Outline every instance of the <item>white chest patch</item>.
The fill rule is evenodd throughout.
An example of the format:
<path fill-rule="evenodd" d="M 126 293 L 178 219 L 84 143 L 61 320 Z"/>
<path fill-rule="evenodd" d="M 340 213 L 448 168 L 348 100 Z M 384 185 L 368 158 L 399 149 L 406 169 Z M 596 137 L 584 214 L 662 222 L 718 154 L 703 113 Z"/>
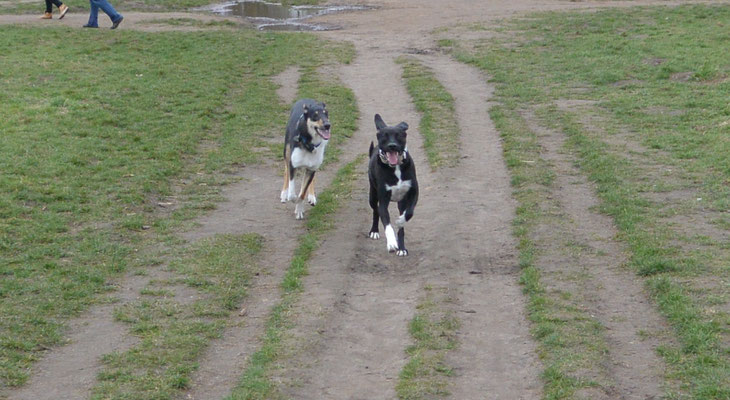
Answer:
<path fill-rule="evenodd" d="M 385 186 L 386 190 L 391 191 L 391 202 L 397 202 L 403 199 L 410 189 L 411 187 L 411 180 L 402 180 L 401 175 L 400 166 L 395 166 L 395 174 L 398 180 L 397 184 L 392 186 L 387 184 Z"/>
<path fill-rule="evenodd" d="M 309 170 L 318 170 L 323 161 L 325 151 L 328 141 L 322 141 L 320 145 L 311 152 L 309 152 L 300 148 L 295 148 L 291 155 L 291 161 L 293 168 L 305 168 Z"/>

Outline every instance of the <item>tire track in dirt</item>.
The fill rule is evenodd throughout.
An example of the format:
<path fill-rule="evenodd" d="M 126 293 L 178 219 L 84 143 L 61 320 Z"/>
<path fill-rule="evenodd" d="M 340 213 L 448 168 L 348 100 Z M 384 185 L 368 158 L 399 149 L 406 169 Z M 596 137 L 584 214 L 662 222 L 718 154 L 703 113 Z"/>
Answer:
<path fill-rule="evenodd" d="M 538 363 L 524 314 L 524 300 L 519 287 L 515 245 L 510 226 L 515 204 L 510 198 L 509 180 L 502 158 L 496 131 L 487 124 L 486 84 L 472 71 L 464 75 L 465 68 L 447 60 L 441 60 L 442 72 L 454 79 L 465 78 L 456 89 L 459 109 L 472 100 L 479 111 L 469 108 L 458 113 L 464 144 L 464 158 L 457 168 L 431 173 L 422 150 L 422 141 L 417 129 L 419 118 L 401 81 L 401 69 L 393 63 L 401 50 L 382 48 L 367 41 L 355 42 L 359 57 L 351 64 L 341 68 L 342 80 L 353 89 L 363 116 L 352 144 L 365 151 L 375 134 L 372 116 L 378 111 L 390 125 L 403 120 L 409 123 L 409 150 L 417 164 L 421 194 L 414 218 L 406 228 L 406 243 L 410 255 L 402 259 L 386 252 L 384 241 L 371 241 L 367 236 L 371 214 L 367 201 L 367 182 L 364 163 L 351 203 L 338 214 L 338 220 L 343 222 L 321 246 L 311 265 L 293 335 L 293 348 L 300 349 L 274 379 L 282 381 L 287 396 L 299 399 L 393 399 L 399 371 L 408 359 L 404 351 L 412 341 L 407 329 L 426 285 L 449 286 L 457 295 L 456 306 L 463 324 L 458 337 L 462 347 L 451 359 L 455 367 L 454 398 L 480 398 L 487 392 L 495 398 L 514 399 L 539 399 Z"/>
<path fill-rule="evenodd" d="M 518 282 L 520 272 L 516 255 L 516 242 L 510 231 L 516 205 L 511 196 L 510 177 L 502 157 L 502 148 L 498 133 L 488 114 L 489 100 L 494 89 L 486 84 L 486 78 L 476 69 L 457 62 L 446 56 L 423 56 L 418 58 L 434 71 L 436 78 L 454 97 L 457 121 L 461 132 L 462 160 L 456 168 L 447 172 L 456 175 L 453 183 L 463 195 L 453 199 L 453 208 L 458 209 L 470 199 L 478 205 L 453 216 L 460 222 L 458 230 L 478 234 L 464 239 L 464 243 L 455 247 L 456 252 L 471 252 L 476 263 L 462 267 L 462 271 L 451 278 L 458 291 L 462 310 L 469 310 L 460 316 L 462 326 L 457 337 L 459 348 L 448 356 L 449 365 L 455 368 L 456 376 L 451 391 L 454 399 L 475 399 L 488 392 L 493 399 L 535 399 L 540 397 L 541 383 L 537 377 L 541 368 L 536 355 L 536 348 L 531 338 L 525 312 L 526 303 Z"/>
<path fill-rule="evenodd" d="M 294 209 L 291 203 L 281 204 L 278 198 L 281 187 L 281 162 L 268 160 L 255 165 L 248 166 L 241 173 L 242 181 L 224 188 L 222 195 L 226 200 L 218 206 L 214 212 L 201 219 L 199 228 L 184 235 L 187 240 L 194 241 L 220 233 L 243 233 L 256 232 L 264 237 L 265 247 L 260 263 L 261 270 L 266 272 L 259 275 L 251 285 L 239 315 L 232 317 L 231 324 L 223 333 L 221 339 L 213 341 L 199 363 L 199 368 L 191 379 L 191 387 L 184 397 L 190 399 L 219 399 L 228 395 L 235 386 L 244 370 L 249 356 L 260 347 L 266 321 L 272 309 L 280 299 L 280 284 L 290 262 L 297 244 L 296 238 L 304 232 L 302 221 L 294 220 Z M 291 104 L 296 96 L 300 74 L 298 68 L 289 68 L 272 79 L 281 87 L 276 91 L 284 104 Z M 327 187 L 334 176 L 335 166 L 317 174 L 318 188 Z"/>
<path fill-rule="evenodd" d="M 305 399 L 392 399 L 396 397 L 394 389 L 400 369 L 406 361 L 404 350 L 410 342 L 407 325 L 413 314 L 422 280 L 412 264 L 421 258 L 422 246 L 418 208 L 414 221 L 407 226 L 406 244 L 411 250 L 411 256 L 400 258 L 388 253 L 383 240 L 371 242 L 367 237 L 372 214 L 367 203 L 366 161 L 359 166 L 361 173 L 354 185 L 353 199 L 337 213 L 338 227 L 323 242 L 310 264 L 309 275 L 304 278 L 305 293 L 301 296 L 292 336 L 296 338 L 293 347 L 300 349 L 275 378 L 285 382 L 283 390 L 290 398 Z M 362 57 L 362 51 L 358 48 L 359 55 L 353 63 L 340 69 L 341 80 L 354 91 L 362 117 L 357 131 L 350 142 L 351 150 L 366 154 L 370 141 L 376 136 L 372 119 L 375 112 L 380 112 L 388 123 L 409 122 L 409 149 L 420 148 L 417 126 L 418 117 L 400 81 L 400 68 L 394 63 L 392 54 L 382 57 Z M 411 150 L 419 169 L 421 185 L 428 182 L 426 165 L 420 151 Z M 422 186 L 421 197 L 432 190 Z"/>
<path fill-rule="evenodd" d="M 200 220 L 201 227 L 182 236 L 192 242 L 221 233 L 233 234 L 258 233 L 264 238 L 264 245 L 259 262 L 261 273 L 252 281 L 242 306 L 242 312 L 230 318 L 230 326 L 225 329 L 220 339 L 212 341 L 199 362 L 199 368 L 191 378 L 190 389 L 184 398 L 193 399 L 218 399 L 228 395 L 237 382 L 249 356 L 258 349 L 265 322 L 273 306 L 278 302 L 280 295 L 279 284 L 288 266 L 296 246 L 296 237 L 304 231 L 301 223 L 295 222 L 293 208 L 290 203 L 282 204 L 278 200 L 281 183 L 279 179 L 280 165 L 272 161 L 246 166 L 242 173 L 243 181 L 224 187 L 222 195 L 226 200 L 218 205 L 215 211 Z"/>
<path fill-rule="evenodd" d="M 124 281 L 116 295 L 118 301 L 112 304 L 93 307 L 83 316 L 72 320 L 68 323 L 67 345 L 50 350 L 43 358 L 36 363 L 28 383 L 19 389 L 5 393 L 10 400 L 76 400 L 89 397 L 97 375 L 102 370 L 101 357 L 107 353 L 124 351 L 132 347 L 138 342 L 137 338 L 129 335 L 125 324 L 115 321 L 112 311 L 120 305 L 132 302 L 139 296 L 139 291 L 151 280 L 149 276 L 133 276 Z"/>
<path fill-rule="evenodd" d="M 650 297 L 634 273 L 624 268 L 628 260 L 627 251 L 622 244 L 615 240 L 618 233 L 610 217 L 592 210 L 600 204 L 591 185 L 576 167 L 574 158 L 564 150 L 566 138 L 561 133 L 541 127 L 533 113 L 526 111 L 523 115 L 530 130 L 536 133 L 543 149 L 542 158 L 553 164 L 556 176 L 551 192 L 566 218 L 567 227 L 553 227 L 552 235 L 546 232 L 540 234 L 546 242 L 545 254 L 539 257 L 538 265 L 550 272 L 558 271 L 560 275 L 580 274 L 588 277 L 575 287 L 576 295 L 587 299 L 585 312 L 600 322 L 606 328 L 604 335 L 609 348 L 603 366 L 611 382 L 609 396 L 630 400 L 654 399 L 663 396 L 665 365 L 656 352 L 662 338 L 671 337 L 667 323 L 652 304 Z M 556 255 L 566 239 L 587 247 L 577 260 L 567 255 Z"/>

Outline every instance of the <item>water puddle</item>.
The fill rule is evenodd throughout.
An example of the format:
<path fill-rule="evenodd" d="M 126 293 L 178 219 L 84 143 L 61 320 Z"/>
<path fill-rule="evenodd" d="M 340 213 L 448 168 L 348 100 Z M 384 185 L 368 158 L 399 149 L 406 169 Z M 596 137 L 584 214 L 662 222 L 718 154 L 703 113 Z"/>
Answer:
<path fill-rule="evenodd" d="M 341 12 L 365 10 L 372 8 L 364 6 L 285 6 L 281 4 L 262 1 L 253 1 L 245 0 L 210 6 L 200 9 L 226 16 L 237 16 L 245 18 L 256 26 L 260 30 L 295 31 L 316 31 L 341 29 L 341 27 L 333 25 L 308 23 L 304 20 L 312 17 Z"/>

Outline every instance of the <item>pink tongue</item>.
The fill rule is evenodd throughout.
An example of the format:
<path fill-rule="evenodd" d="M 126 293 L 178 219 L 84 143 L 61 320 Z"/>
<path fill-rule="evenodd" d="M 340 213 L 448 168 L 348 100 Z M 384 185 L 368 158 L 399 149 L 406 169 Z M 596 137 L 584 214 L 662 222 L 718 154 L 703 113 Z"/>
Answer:
<path fill-rule="evenodd" d="M 328 140 L 330 137 L 330 131 L 328 130 L 322 129 L 318 131 L 320 135 L 323 139 Z"/>
<path fill-rule="evenodd" d="M 386 154 L 388 161 L 390 165 L 396 165 L 398 162 L 398 153 L 396 152 L 387 152 Z"/>

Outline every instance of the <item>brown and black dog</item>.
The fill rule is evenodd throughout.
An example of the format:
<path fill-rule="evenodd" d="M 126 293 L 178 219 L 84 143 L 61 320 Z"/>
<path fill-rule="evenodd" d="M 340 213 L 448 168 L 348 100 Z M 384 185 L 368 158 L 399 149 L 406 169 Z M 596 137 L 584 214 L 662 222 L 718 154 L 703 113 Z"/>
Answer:
<path fill-rule="evenodd" d="M 328 112 L 324 103 L 309 99 L 301 99 L 293 105 L 286 130 L 284 153 L 285 167 L 284 182 L 280 197 L 281 202 L 295 201 L 295 219 L 304 219 L 304 207 L 303 203 L 305 196 L 311 205 L 316 205 L 316 198 L 314 190 L 314 175 L 323 162 L 325 150 L 330 137 L 330 125 Z M 302 179 L 300 192 L 296 193 L 295 177 L 300 174 Z"/>

